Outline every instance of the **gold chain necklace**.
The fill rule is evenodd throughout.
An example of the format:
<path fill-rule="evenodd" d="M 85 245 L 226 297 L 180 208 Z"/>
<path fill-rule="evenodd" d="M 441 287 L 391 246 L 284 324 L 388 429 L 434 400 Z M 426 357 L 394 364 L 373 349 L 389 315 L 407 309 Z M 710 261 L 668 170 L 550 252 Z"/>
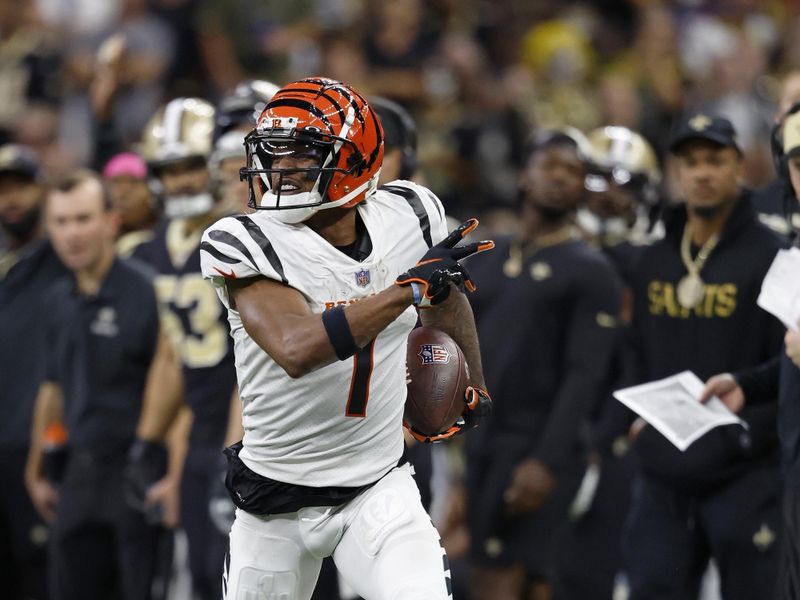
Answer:
<path fill-rule="evenodd" d="M 516 240 L 512 242 L 509 248 L 509 257 L 503 265 L 503 271 L 506 276 L 510 278 L 516 278 L 521 274 L 523 265 L 526 259 L 545 247 L 553 246 L 578 237 L 578 232 L 576 228 L 573 224 L 568 224 L 551 233 L 541 236 L 533 243 L 524 245 L 521 241 Z"/>
<path fill-rule="evenodd" d="M 702 301 L 705 295 L 704 282 L 700 276 L 700 272 L 704 266 L 709 256 L 719 241 L 719 236 L 715 233 L 701 246 L 696 258 L 692 259 L 690 251 L 691 235 L 691 228 L 687 222 L 684 230 L 680 248 L 681 257 L 688 274 L 681 278 L 677 286 L 677 297 L 680 304 L 685 308 L 692 309 Z"/>

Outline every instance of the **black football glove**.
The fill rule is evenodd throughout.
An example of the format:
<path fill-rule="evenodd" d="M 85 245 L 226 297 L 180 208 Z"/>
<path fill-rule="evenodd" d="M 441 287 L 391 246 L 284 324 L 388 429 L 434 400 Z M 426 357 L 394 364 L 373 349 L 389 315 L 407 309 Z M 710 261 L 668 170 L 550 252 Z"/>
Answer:
<path fill-rule="evenodd" d="M 148 522 L 159 523 L 162 518 L 160 506 L 154 505 L 148 506 L 146 500 L 147 493 L 150 487 L 164 477 L 167 471 L 167 448 L 161 444 L 136 438 L 128 452 L 127 462 L 124 472 L 124 496 L 127 503 L 130 507 L 146 515 Z"/>
<path fill-rule="evenodd" d="M 465 267 L 458 261 L 471 255 L 494 247 L 494 241 L 483 241 L 458 247 L 455 245 L 478 226 L 478 220 L 472 217 L 453 231 L 443 240 L 429 249 L 416 265 L 398 277 L 395 282 L 399 286 L 411 285 L 414 293 L 414 305 L 420 308 L 429 308 L 446 300 L 450 293 L 451 283 L 462 290 L 474 291 L 475 287 Z"/>
<path fill-rule="evenodd" d="M 417 441 L 425 443 L 434 443 L 446 440 L 480 425 L 482 421 L 490 416 L 492 411 L 492 401 L 487 391 L 473 386 L 467 386 L 465 393 L 465 407 L 461 416 L 454 425 L 443 432 L 432 435 L 426 435 L 417 431 L 409 424 L 404 421 L 404 426 Z"/>

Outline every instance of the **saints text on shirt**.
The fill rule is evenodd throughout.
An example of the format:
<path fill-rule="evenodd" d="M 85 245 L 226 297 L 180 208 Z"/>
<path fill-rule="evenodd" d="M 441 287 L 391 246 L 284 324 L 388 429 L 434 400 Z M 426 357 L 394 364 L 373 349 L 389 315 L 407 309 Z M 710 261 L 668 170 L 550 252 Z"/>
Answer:
<path fill-rule="evenodd" d="M 692 309 L 684 307 L 678 302 L 675 283 L 656 280 L 651 280 L 647 286 L 648 306 L 651 315 L 685 319 L 692 315 L 703 318 L 728 318 L 736 311 L 738 289 L 736 284 L 732 283 L 713 284 L 709 283 L 704 284 L 704 295 L 702 300 Z"/>

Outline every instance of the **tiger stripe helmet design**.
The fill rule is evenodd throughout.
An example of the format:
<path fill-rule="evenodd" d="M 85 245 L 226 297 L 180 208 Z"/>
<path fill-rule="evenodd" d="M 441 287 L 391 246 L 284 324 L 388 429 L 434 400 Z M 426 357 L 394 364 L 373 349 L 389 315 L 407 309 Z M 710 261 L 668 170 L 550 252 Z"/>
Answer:
<path fill-rule="evenodd" d="M 250 191 L 250 205 L 254 208 L 274 211 L 279 220 L 289 223 L 300 223 L 322 209 L 354 206 L 376 191 L 384 153 L 383 132 L 378 116 L 361 95 L 346 84 L 326 78 L 308 78 L 288 84 L 279 90 L 261 113 L 255 129 L 246 136 L 247 166 L 240 171 L 242 179 L 247 178 Z M 310 192 L 294 193 L 284 190 L 283 177 L 287 173 L 301 173 L 314 184 Z M 288 155 L 315 158 L 313 166 L 302 168 L 272 168 L 274 159 Z"/>

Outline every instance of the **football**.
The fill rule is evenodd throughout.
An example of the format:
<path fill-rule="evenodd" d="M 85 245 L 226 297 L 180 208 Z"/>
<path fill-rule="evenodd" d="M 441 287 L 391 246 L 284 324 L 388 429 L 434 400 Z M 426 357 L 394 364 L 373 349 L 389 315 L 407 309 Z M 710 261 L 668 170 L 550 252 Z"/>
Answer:
<path fill-rule="evenodd" d="M 405 405 L 404 420 L 417 431 L 425 435 L 433 435 L 443 432 L 453 425 L 465 408 L 465 392 L 468 380 L 468 372 L 465 358 L 460 348 L 450 336 L 438 329 L 427 327 L 420 327 L 413 330 L 408 338 L 407 349 L 407 397 Z"/>

